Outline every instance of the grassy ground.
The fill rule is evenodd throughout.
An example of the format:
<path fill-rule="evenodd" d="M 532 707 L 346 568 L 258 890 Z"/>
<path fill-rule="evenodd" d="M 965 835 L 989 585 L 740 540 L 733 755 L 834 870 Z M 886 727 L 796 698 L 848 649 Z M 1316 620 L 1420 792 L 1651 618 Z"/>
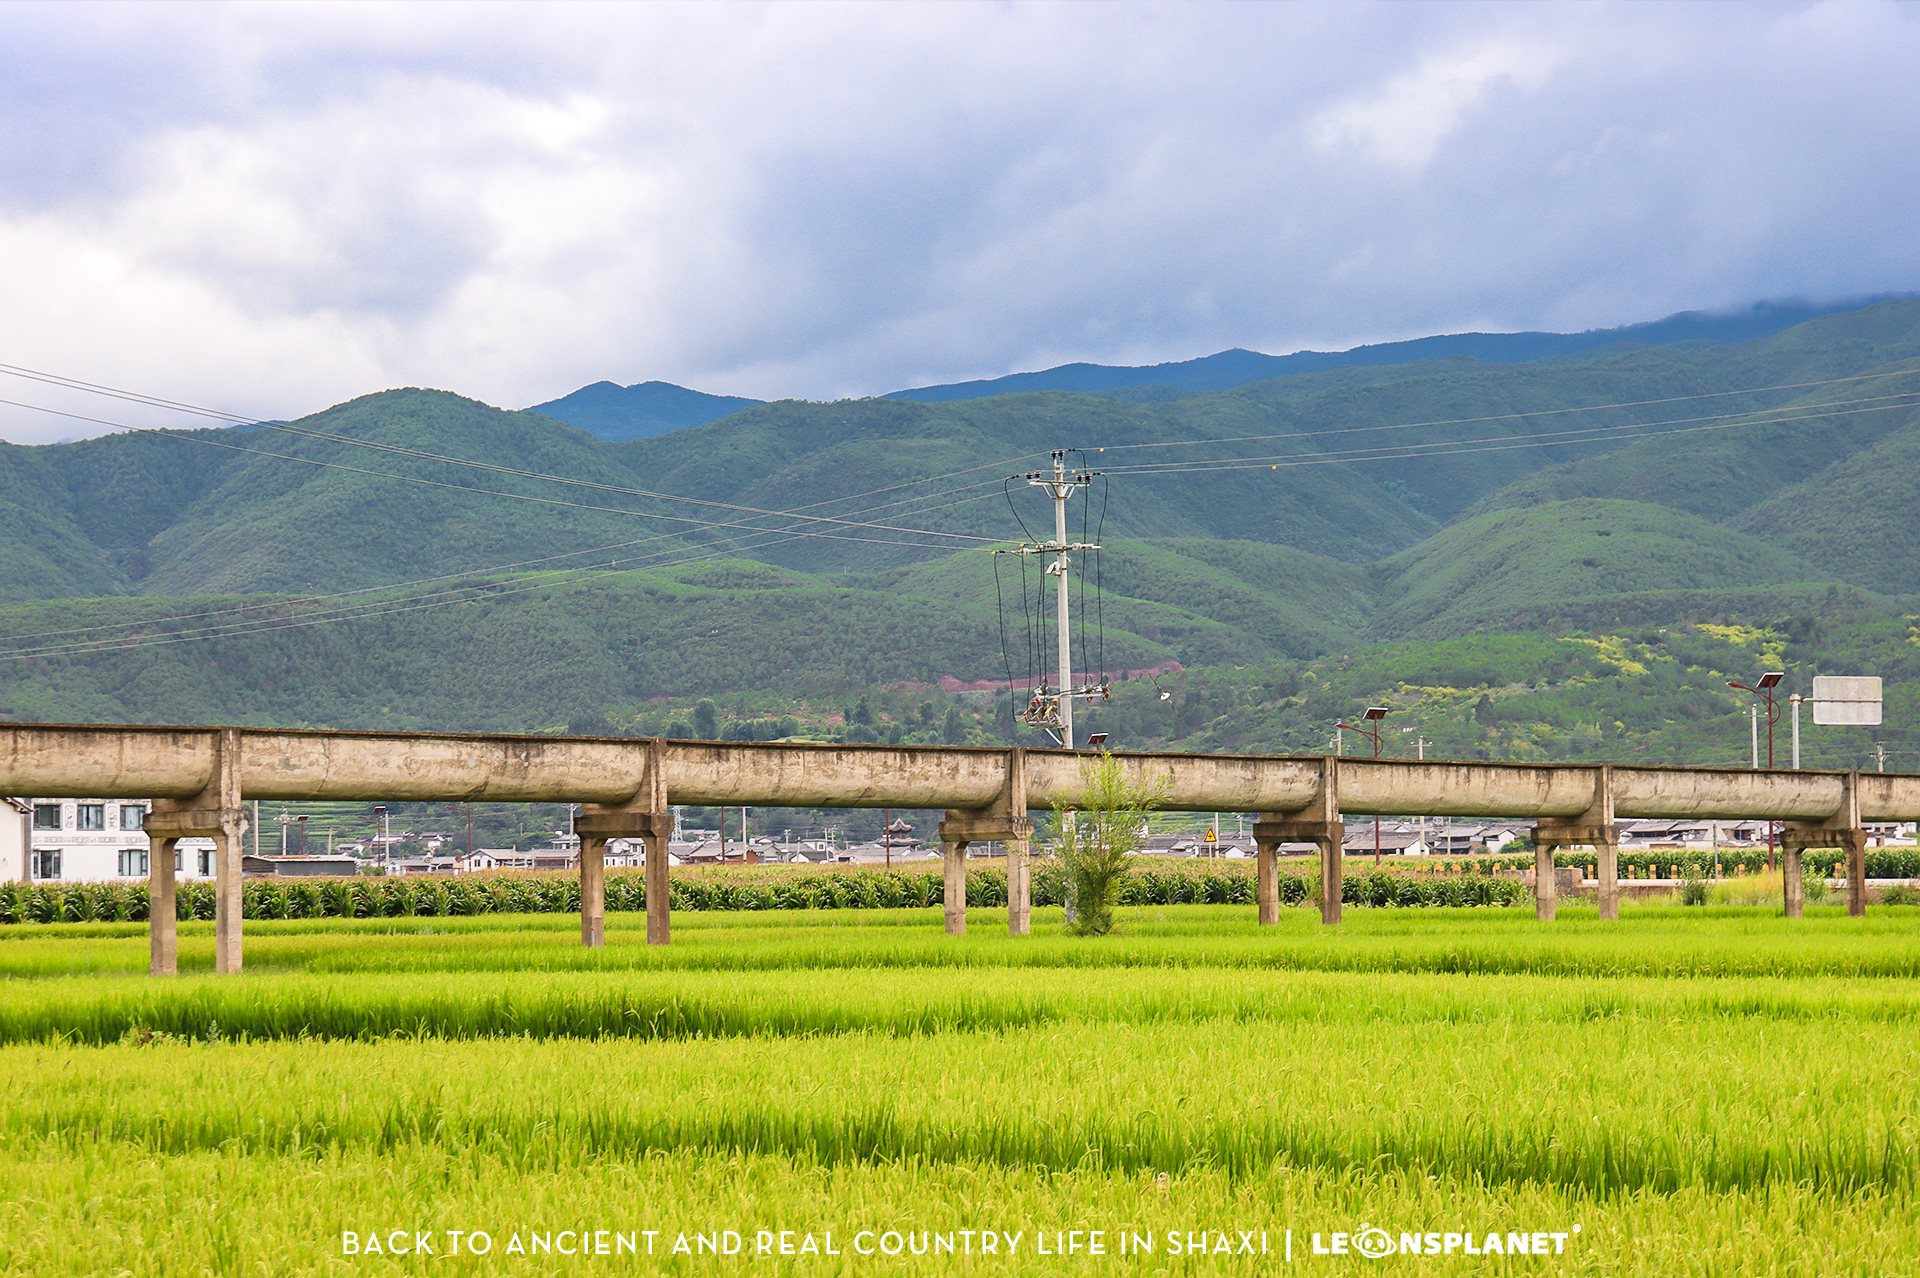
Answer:
<path fill-rule="evenodd" d="M 0 1273 L 559 1273 L 590 1266 L 640 1273 L 1428 1272 L 1906 1274 L 1920 1250 L 1912 1199 L 1920 1174 L 1920 909 L 1877 908 L 1863 921 L 1820 910 L 1794 925 L 1759 910 L 1634 907 L 1617 927 L 1572 909 L 1544 927 L 1520 911 L 1356 911 L 1332 934 L 1297 910 L 1263 933 L 1246 906 L 1123 910 L 1121 936 L 1072 940 L 1044 910 L 1031 939 L 1005 938 L 1003 912 L 975 911 L 964 941 L 940 937 L 936 911 L 683 916 L 667 951 L 646 948 L 639 918 L 611 916 L 607 949 L 583 954 L 568 918 L 536 916 L 249 924 L 247 975 L 145 980 L 142 930 L 109 924 L 13 928 L 0 933 L 0 1175 Z M 1398 1251 L 1402 1235 L 1499 1235 L 1503 1254 L 1317 1255 L 1313 1248 L 1377 1226 Z M 508 1254 L 604 1230 L 603 1244 L 654 1255 Z M 491 1254 L 448 1256 L 453 1230 L 487 1232 Z M 815 1253 L 755 1255 L 761 1230 L 777 1250 L 783 1229 Z M 1508 1234 L 1524 1234 L 1559 1253 L 1506 1255 Z M 212 941 L 182 926 L 183 966 Z M 387 1254 L 427 1233 L 434 1256 Z M 1152 1252 L 1119 1252 L 1134 1234 L 1152 1237 Z"/>

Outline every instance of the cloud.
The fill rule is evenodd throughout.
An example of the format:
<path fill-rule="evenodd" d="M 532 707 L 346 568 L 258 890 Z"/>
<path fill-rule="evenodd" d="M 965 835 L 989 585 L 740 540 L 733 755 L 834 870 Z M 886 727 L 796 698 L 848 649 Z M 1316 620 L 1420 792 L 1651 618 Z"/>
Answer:
<path fill-rule="evenodd" d="M 1282 352 L 1469 329 L 1586 328 L 1770 296 L 1831 296 L 1920 286 L 1920 244 L 1906 230 L 1919 188 L 1920 104 L 1908 90 L 1920 36 L 1913 7 L 1853 3 L 1740 6 L 1271 5 L 0 5 L 0 360 L 261 415 L 290 416 L 387 385 L 437 385 L 510 406 L 545 400 L 590 381 L 660 378 L 720 393 L 831 398 L 1085 359 L 1118 363 L 1183 358 L 1235 345 Z M 49 439 L 97 430 L 0 408 L 0 437 Z"/>
<path fill-rule="evenodd" d="M 1309 131 L 1320 148 L 1331 150 L 1345 144 L 1358 145 L 1383 163 L 1417 170 L 1430 162 L 1443 141 L 1458 130 L 1466 113 L 1483 102 L 1492 87 L 1503 82 L 1525 90 L 1540 88 L 1562 55 L 1542 45 L 1498 39 L 1471 49 L 1427 57 L 1415 70 L 1395 77 L 1378 92 L 1331 108 L 1313 121 Z"/>

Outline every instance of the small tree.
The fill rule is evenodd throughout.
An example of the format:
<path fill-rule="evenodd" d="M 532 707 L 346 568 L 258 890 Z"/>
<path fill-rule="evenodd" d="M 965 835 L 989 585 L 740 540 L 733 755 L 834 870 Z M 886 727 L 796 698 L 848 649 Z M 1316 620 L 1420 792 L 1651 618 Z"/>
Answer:
<path fill-rule="evenodd" d="M 1130 869 L 1129 859 L 1141 843 L 1146 817 L 1164 794 L 1166 782 L 1147 786 L 1130 782 L 1122 765 L 1108 753 L 1081 759 L 1082 797 L 1076 808 L 1057 800 L 1054 806 L 1055 831 L 1075 915 L 1067 930 L 1078 935 L 1103 935 L 1113 930 L 1113 907 L 1121 885 Z"/>

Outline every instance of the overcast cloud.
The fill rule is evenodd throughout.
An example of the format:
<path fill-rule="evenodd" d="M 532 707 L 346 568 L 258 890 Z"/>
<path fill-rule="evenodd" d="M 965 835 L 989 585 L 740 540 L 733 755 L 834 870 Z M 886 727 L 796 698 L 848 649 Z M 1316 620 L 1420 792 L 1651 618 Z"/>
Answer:
<path fill-rule="evenodd" d="M 663 379 L 718 393 L 831 399 L 1085 360 L 1144 364 L 1240 346 L 1278 353 L 1466 330 L 1585 329 L 1752 301 L 1920 289 L 1920 8 L 1890 4 L 1338 4 L 539 4 L 0 4 L 0 360 L 261 416 L 294 416 L 388 385 L 434 385 L 517 408 L 595 381 Z M 0 436 L 25 443 L 96 433 L 100 428 L 0 407 Z M 53 403 L 52 395 L 3 378 L 0 397 Z"/>

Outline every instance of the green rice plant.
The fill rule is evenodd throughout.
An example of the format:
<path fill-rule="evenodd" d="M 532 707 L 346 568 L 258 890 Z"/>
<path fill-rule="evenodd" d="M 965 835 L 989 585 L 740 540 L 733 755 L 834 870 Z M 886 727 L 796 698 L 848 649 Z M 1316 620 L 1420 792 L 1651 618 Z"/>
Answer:
<path fill-rule="evenodd" d="M 209 1151 L 272 1156 L 306 1148 L 393 1153 L 426 1145 L 453 1153 L 514 1150 L 534 1165 L 584 1166 L 661 1151 L 773 1152 L 823 1165 L 920 1161 L 1056 1171 L 1212 1167 L 1238 1180 L 1256 1180 L 1276 1163 L 1335 1171 L 1369 1167 L 1495 1185 L 1535 1185 L 1609 1195 L 1801 1185 L 1831 1193 L 1911 1192 L 1920 1174 L 1916 1103 L 1904 1089 L 1856 1086 L 1863 1070 L 1920 1070 L 1920 1043 L 1908 1024 L 1664 1017 L 1625 1013 L 1577 1021 L 1499 1019 L 1445 1022 L 1397 1017 L 1129 1024 L 845 1035 L 690 1036 L 649 1042 L 485 1040 L 215 1042 L 211 1047 L 8 1048 L 0 1057 L 5 1144 L 115 1142 L 170 1156 Z M 1248 1060 L 1331 1078 L 1359 1078 L 1386 1053 L 1424 1085 L 1385 1104 L 1300 1105 L 1292 1087 L 1219 1090 L 1218 1079 Z M 1750 1097 L 1792 1059 L 1802 1090 L 1756 1114 Z M 1633 1087 L 1594 1090 L 1580 1062 L 1608 1060 Z M 1486 1093 L 1524 1081 L 1529 1104 L 1488 1106 Z M 64 1076 L 56 1062 L 85 1049 L 85 1087 Z M 288 1085 L 309 1077 L 355 1079 L 346 1091 Z M 983 1096 L 976 1080 L 1012 1077 L 1022 1085 Z M 796 1096 L 793 1079 L 823 1080 Z"/>
<path fill-rule="evenodd" d="M 1101 1024 L 1158 1025 L 1227 1020 L 1244 1023 L 1584 1023 L 1599 1017 L 1685 1017 L 1802 1023 L 1847 1021 L 1893 1025 L 1920 1023 L 1920 993 L 1903 988 L 1837 987 L 1827 978 L 1618 978 L 1598 987 L 1590 978 L 1373 974 L 1204 968 L 1077 969 L 1070 990 L 1047 968 L 978 967 L 957 982 L 953 968 L 906 967 L 877 986 L 869 968 L 789 968 L 810 973 L 805 983 L 741 982 L 727 971 L 528 972 L 504 988 L 491 974 L 440 972 L 408 975 L 266 974 L 238 982 L 209 977 L 133 982 L 111 978 L 71 978 L 14 987 L 0 1013 L 0 1043 L 113 1043 L 143 1029 L 199 1040 L 221 1032 L 251 1041 L 341 1039 L 368 1042 L 390 1037 L 683 1039 L 851 1034 L 910 1035 Z"/>
<path fill-rule="evenodd" d="M 968 938 L 942 936 L 936 919 L 917 909 L 690 912 L 675 915 L 672 947 L 646 946 L 643 916 L 609 915 L 605 949 L 580 948 L 577 915 L 545 914 L 262 921 L 246 925 L 247 971 L 353 972 L 690 970 L 775 971 L 796 966 L 824 968 L 1151 967 L 1602 976 L 1805 976 L 1913 978 L 1920 975 L 1920 934 L 1906 913 L 1873 911 L 1864 919 L 1848 919 L 1842 906 L 1810 906 L 1802 921 L 1737 906 L 1710 906 L 1689 915 L 1628 901 L 1618 923 L 1600 923 L 1593 905 L 1562 904 L 1557 922 L 1541 926 L 1527 909 L 1453 908 L 1354 910 L 1336 930 L 1323 928 L 1314 909 L 1283 910 L 1276 927 L 1259 927 L 1253 906 L 1120 906 L 1129 945 L 1088 949 L 1061 936 L 1058 910 L 1036 910 L 1034 937 L 1008 938 L 1005 910 L 972 911 Z M 0 933 L 0 977 L 44 977 L 86 972 L 144 973 L 149 958 L 143 924 L 18 924 Z M 181 971 L 209 971 L 214 957 L 211 924 L 183 921 L 178 934 Z M 1462 894 L 1506 890 L 1510 880 L 1456 879 Z"/>
<path fill-rule="evenodd" d="M 1369 1272 L 1904 1273 L 1919 1248 L 1920 1102 L 1905 1081 L 1920 1076 L 1920 921 L 1908 910 L 1813 908 L 1802 921 L 1736 907 L 1634 908 L 1613 924 L 1576 905 L 1545 926 L 1525 911 L 1436 906 L 1428 892 L 1506 889 L 1510 878 L 1351 876 L 1392 901 L 1327 930 L 1305 909 L 1262 929 L 1249 905 L 1120 905 L 1125 935 L 1096 947 L 1064 934 L 1057 908 L 1038 914 L 1033 937 L 1004 935 L 1005 912 L 982 908 L 966 937 L 948 937 L 904 894 L 895 908 L 716 908 L 679 914 L 672 947 L 647 947 L 638 914 L 610 916 L 606 948 L 582 950 L 574 916 L 460 912 L 426 913 L 250 922 L 245 975 L 144 980 L 145 930 L 138 922 L 17 923 L 0 938 L 0 1178 L 0 1275 L 142 1271 L 130 1258 L 164 1257 L 167 1272 L 541 1272 L 549 1256 L 343 1258 L 342 1231 L 490 1228 L 500 1239 L 563 1228 L 743 1233 L 743 1256 L 620 1261 L 646 1273 L 789 1272 L 751 1253 L 755 1230 L 834 1230 L 842 1256 L 806 1261 L 806 1273 L 874 1273 L 847 1245 L 856 1230 L 898 1229 L 924 1242 L 883 1265 L 905 1274 L 1150 1271 L 1272 1273 L 1277 1255 L 1168 1256 L 1170 1231 L 1261 1231 L 1317 1273 L 1308 1239 L 1358 1229 L 1582 1228 L 1564 1261 L 1403 1255 L 1359 1261 Z M 1155 1255 L 1054 1260 L 1032 1251 L 1031 1232 L 1126 1228 L 1157 1238 Z M 991 1227 L 1024 1231 L 1028 1250 L 1011 1257 L 935 1255 L 930 1232 Z M 854 875 L 691 879 L 713 894 L 848 891 Z M 183 969 L 211 965 L 211 925 L 180 924 Z"/>
<path fill-rule="evenodd" d="M 310 1147 L 291 1155 L 156 1154 L 121 1145 L 80 1149 L 58 1144 L 0 1150 L 0 1176 L 34 1191 L 0 1198 L 0 1261 L 6 1272 L 45 1278 L 84 1278 L 127 1271 L 129 1257 L 165 1256 L 169 1272 L 314 1275 L 353 1270 L 514 1276 L 607 1264 L 613 1271 L 698 1275 L 753 1271 L 998 1278 L 1035 1272 L 1271 1274 L 1276 1268 L 1394 1275 L 1453 1275 L 1511 1271 L 1802 1275 L 1903 1273 L 1920 1242 L 1910 1203 L 1891 1193 L 1837 1196 L 1794 1185 L 1763 1192 L 1682 1190 L 1666 1195 L 1603 1196 L 1545 1186 L 1481 1186 L 1389 1171 L 1370 1173 L 1277 1165 L 1241 1180 L 1202 1165 L 1123 1174 L 1079 1168 L 1044 1175 L 989 1165 L 920 1162 L 819 1164 L 775 1153 L 672 1151 L 596 1163 L 586 1203 L 579 1168 L 533 1165 L 508 1148 L 457 1156 L 427 1143 L 388 1155 Z M 1582 1227 L 1565 1256 L 1537 1260 L 1395 1254 L 1379 1259 L 1311 1257 L 1312 1233 L 1352 1232 L 1368 1221 L 1408 1229 Z M 389 1232 L 396 1217 L 429 1233 L 436 1256 L 342 1256 L 343 1233 Z M 536 1233 L 550 1242 L 565 1228 L 605 1227 L 610 1250 L 624 1233 L 639 1254 L 590 1259 L 527 1252 Z M 1200 1231 L 1267 1242 L 1267 1254 L 1168 1256 L 1168 1236 Z M 1036 1254 L 1038 1236 L 1051 1248 L 1071 1230 L 1100 1231 L 1106 1255 L 1058 1260 Z M 893 1228 L 914 1241 L 897 1256 L 860 1255 L 852 1244 L 857 1233 Z M 678 1239 L 723 1238 L 730 1229 L 742 1239 L 739 1256 L 670 1254 Z M 795 1248 L 811 1239 L 813 1254 L 795 1258 L 754 1255 L 761 1230 L 775 1248 L 784 1229 Z M 452 1230 L 489 1230 L 487 1255 L 449 1254 Z M 1015 1254 L 978 1255 L 980 1230 L 1021 1237 Z M 1115 1255 L 1122 1232 L 1151 1237 L 1154 1255 Z M 830 1230 L 837 1256 L 819 1255 Z M 1291 1229 L 1295 1263 L 1282 1261 Z M 222 1208 L 245 1201 L 245 1215 Z"/>

